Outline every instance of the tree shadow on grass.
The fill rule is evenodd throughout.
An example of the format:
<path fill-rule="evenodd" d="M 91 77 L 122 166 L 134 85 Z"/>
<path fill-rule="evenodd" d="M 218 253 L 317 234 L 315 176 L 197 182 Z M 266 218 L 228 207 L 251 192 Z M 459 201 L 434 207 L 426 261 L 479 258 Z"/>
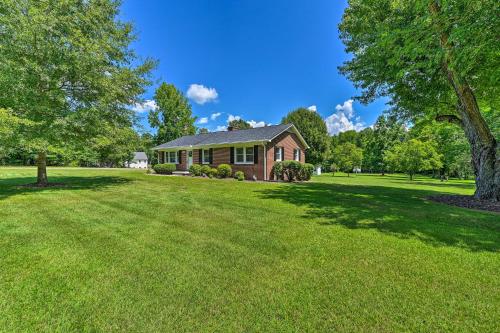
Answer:
<path fill-rule="evenodd" d="M 264 199 L 278 199 L 297 206 L 302 206 L 306 208 L 305 218 L 312 218 L 323 226 L 340 225 L 350 229 L 370 229 L 401 238 L 406 239 L 417 239 L 434 246 L 450 246 L 462 248 L 472 251 L 485 251 L 496 252 L 500 250 L 500 223 L 497 214 L 477 212 L 438 204 L 428 201 L 425 197 L 439 192 L 406 189 L 378 186 L 357 186 L 317 183 L 304 183 L 300 184 L 291 184 L 260 191 L 261 195 Z"/>
<path fill-rule="evenodd" d="M 12 196 L 45 191 L 55 192 L 71 190 L 99 190 L 128 183 L 132 180 L 123 177 L 109 176 L 78 177 L 58 176 L 54 176 L 49 179 L 53 183 L 58 183 L 58 186 L 40 187 L 35 187 L 25 186 L 34 182 L 37 178 L 29 177 L 23 177 L 0 179 L 0 200 L 2 200 Z"/>
<path fill-rule="evenodd" d="M 415 185 L 434 186 L 438 187 L 440 186 L 451 188 L 456 188 L 460 189 L 473 190 L 475 189 L 475 185 L 471 183 L 470 184 L 466 183 L 456 183 L 447 181 L 445 182 L 441 182 L 437 179 L 436 182 L 422 181 L 417 180 L 411 181 L 409 179 L 405 182 L 404 180 L 389 180 L 390 183 L 396 184 Z"/>

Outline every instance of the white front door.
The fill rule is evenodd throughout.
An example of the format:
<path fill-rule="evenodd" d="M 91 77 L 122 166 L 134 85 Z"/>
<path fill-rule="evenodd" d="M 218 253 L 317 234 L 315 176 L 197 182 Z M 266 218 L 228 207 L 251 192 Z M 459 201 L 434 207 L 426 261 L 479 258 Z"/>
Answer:
<path fill-rule="evenodd" d="M 189 169 L 190 167 L 193 163 L 193 152 L 192 150 L 188 150 L 187 153 L 187 168 Z"/>

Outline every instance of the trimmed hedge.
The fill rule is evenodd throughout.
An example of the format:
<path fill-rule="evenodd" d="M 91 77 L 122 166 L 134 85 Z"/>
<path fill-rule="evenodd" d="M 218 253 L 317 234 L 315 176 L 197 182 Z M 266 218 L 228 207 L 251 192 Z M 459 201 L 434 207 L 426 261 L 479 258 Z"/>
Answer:
<path fill-rule="evenodd" d="M 245 178 L 244 172 L 240 171 L 236 171 L 238 172 L 235 172 L 234 176 L 236 180 L 237 179 L 239 181 L 243 181 Z"/>
<path fill-rule="evenodd" d="M 157 164 L 153 166 L 153 170 L 158 174 L 172 174 L 172 172 L 176 170 L 176 165 L 171 163 L 168 163 L 164 164 Z"/>
<path fill-rule="evenodd" d="M 272 172 L 274 176 L 275 176 L 277 180 L 283 180 L 283 166 L 282 162 L 275 162 L 274 166 L 273 164 Z"/>
<path fill-rule="evenodd" d="M 297 161 L 293 160 L 286 160 L 282 162 L 283 168 L 283 174 L 290 183 L 298 178 L 301 167 L 301 163 Z"/>
<path fill-rule="evenodd" d="M 206 175 L 210 178 L 217 177 L 218 173 L 218 170 L 215 168 L 209 168 L 209 170 Z"/>
<path fill-rule="evenodd" d="M 212 168 L 208 165 L 203 165 L 201 168 L 201 175 L 209 176 L 209 174 Z"/>
<path fill-rule="evenodd" d="M 189 171 L 193 176 L 201 176 L 202 172 L 202 166 L 198 164 L 194 164 L 190 166 Z"/>
<path fill-rule="evenodd" d="M 225 178 L 230 177 L 232 173 L 232 169 L 230 165 L 226 164 L 221 164 L 217 166 L 218 176 L 221 178 Z"/>
<path fill-rule="evenodd" d="M 314 172 L 314 165 L 307 163 L 302 163 L 301 166 L 298 177 L 298 180 L 302 181 L 306 181 L 310 180 Z"/>
<path fill-rule="evenodd" d="M 297 161 L 291 160 L 284 160 L 286 161 L 276 162 L 274 165 L 272 170 L 274 174 L 278 180 L 287 180 L 290 182 L 297 180 L 301 181 L 305 181 L 310 180 L 314 170 L 314 165 L 307 163 L 302 163 Z"/>

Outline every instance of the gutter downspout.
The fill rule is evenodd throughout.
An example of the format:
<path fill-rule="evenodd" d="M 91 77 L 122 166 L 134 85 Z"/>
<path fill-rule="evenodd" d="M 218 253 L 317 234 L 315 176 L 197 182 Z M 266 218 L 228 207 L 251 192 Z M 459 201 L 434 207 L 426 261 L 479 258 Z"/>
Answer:
<path fill-rule="evenodd" d="M 267 181 L 267 149 L 265 142 L 263 145 L 264 150 L 263 148 L 264 155 L 263 157 L 264 169 L 264 181 Z"/>

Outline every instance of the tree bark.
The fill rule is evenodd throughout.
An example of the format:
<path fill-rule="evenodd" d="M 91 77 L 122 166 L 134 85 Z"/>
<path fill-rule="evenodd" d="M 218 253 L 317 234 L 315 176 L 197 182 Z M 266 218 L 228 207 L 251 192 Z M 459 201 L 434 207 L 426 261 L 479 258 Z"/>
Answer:
<path fill-rule="evenodd" d="M 464 106 L 463 117 L 465 134 L 471 146 L 473 167 L 475 175 L 476 186 L 475 197 L 478 199 L 500 201 L 500 160 L 497 159 L 497 153 L 498 145 L 494 137 L 489 133 L 491 137 L 489 138 L 481 135 L 481 130 L 483 127 L 481 124 L 484 120 L 481 115 L 471 114 Z M 478 115 L 481 119 L 477 119 Z"/>
<path fill-rule="evenodd" d="M 48 184 L 46 165 L 47 156 L 46 152 L 39 152 L 37 158 L 37 181 L 36 185 L 40 187 L 46 187 Z"/>
<path fill-rule="evenodd" d="M 478 199 L 500 201 L 500 160 L 497 151 L 500 148 L 497 143 L 481 113 L 473 90 L 465 78 L 460 77 L 449 65 L 450 61 L 453 56 L 453 49 L 448 40 L 448 34 L 439 23 L 437 25 L 440 36 L 440 42 L 445 54 L 442 67 L 448 81 L 454 90 L 458 100 L 458 106 L 457 111 L 461 119 L 460 123 L 471 146 L 473 164 L 473 168 L 475 173 L 476 189 L 474 196 Z M 433 1 L 430 5 L 430 11 L 435 16 L 439 16 L 441 11 L 440 6 L 437 1 Z M 457 120 L 448 116 L 447 121 L 457 123 Z"/>

